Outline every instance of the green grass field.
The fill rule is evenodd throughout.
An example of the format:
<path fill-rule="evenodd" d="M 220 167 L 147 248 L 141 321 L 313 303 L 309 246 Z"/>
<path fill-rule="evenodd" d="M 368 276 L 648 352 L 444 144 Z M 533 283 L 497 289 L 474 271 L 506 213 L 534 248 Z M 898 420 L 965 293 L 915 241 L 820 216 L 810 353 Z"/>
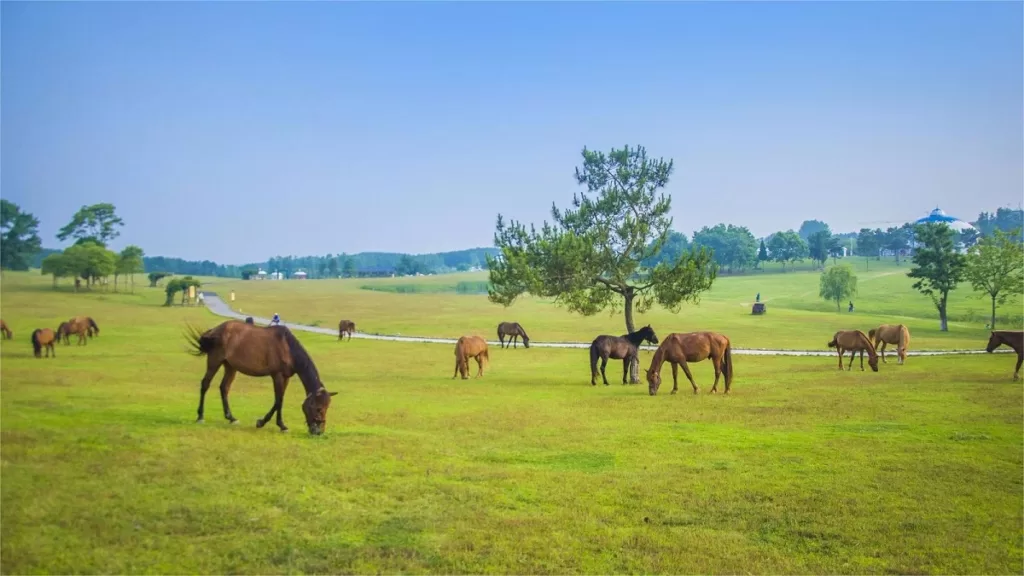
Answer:
<path fill-rule="evenodd" d="M 834 359 L 736 356 L 733 395 L 710 396 L 711 365 L 692 366 L 702 393 L 648 395 L 645 386 L 590 386 L 585 351 L 560 349 L 492 350 L 490 368 L 481 380 L 454 380 L 451 345 L 350 341 L 297 332 L 335 396 L 324 437 L 307 436 L 300 409 L 302 385 L 293 381 L 283 412 L 291 433 L 253 427 L 274 401 L 269 380 L 238 376 L 230 398 L 239 426 L 222 421 L 215 380 L 203 425 L 193 423 L 205 361 L 185 354 L 184 322 L 210 328 L 222 320 L 198 308 L 162 308 L 163 291 L 138 287 L 135 294 L 53 292 L 44 277 L 4 272 L 0 314 L 15 332 L 15 340 L 0 342 L 0 572 L 7 573 L 897 573 L 1020 574 L 1024 568 L 1024 390 L 1011 380 L 1012 355 L 911 357 L 905 366 L 883 365 L 879 372 L 838 372 Z M 816 299 L 816 274 L 722 278 L 701 305 L 643 316 L 662 334 L 700 328 L 721 329 L 743 347 L 823 348 L 832 330 L 906 318 L 917 348 L 984 347 L 983 322 L 954 322 L 950 334 L 939 334 L 928 308 L 890 268 L 862 275 L 856 314 L 837 313 Z M 215 280 L 208 289 L 238 292 L 236 306 L 246 312 L 328 325 L 350 316 L 363 331 L 440 335 L 479 332 L 489 336 L 499 319 L 519 319 L 537 340 L 583 340 L 622 329 L 618 317 L 578 318 L 531 299 L 504 311 L 478 295 L 389 293 L 359 289 L 370 281 L 238 282 Z M 76 314 L 90 314 L 103 331 L 85 347 L 58 346 L 56 359 L 33 359 L 28 334 Z M 769 315 L 749 317 L 749 303 L 760 289 Z M 459 275 L 407 281 L 445 283 L 480 280 L 479 276 Z M 958 293 L 952 311 L 988 306 Z"/>
<path fill-rule="evenodd" d="M 912 333 L 911 349 L 981 349 L 987 343 L 990 300 L 980 298 L 966 285 L 951 293 L 949 333 L 940 333 L 937 313 L 929 298 L 912 290 L 905 263 L 898 267 L 889 261 L 870 262 L 871 272 L 864 272 L 864 259 L 856 259 L 859 289 L 855 313 L 836 312 L 835 305 L 818 298 L 819 273 L 807 271 L 720 277 L 698 305 L 686 304 L 677 315 L 656 307 L 637 319 L 638 325 L 650 323 L 660 336 L 673 332 L 711 330 L 726 333 L 737 347 L 771 349 L 822 349 L 837 329 L 871 329 L 883 323 L 907 323 Z M 508 320 L 519 321 L 536 341 L 590 341 L 600 333 L 622 334 L 625 330 L 621 312 L 579 317 L 540 299 L 527 297 L 507 309 L 489 302 L 485 294 L 455 294 L 456 285 L 484 283 L 487 273 L 467 273 L 431 277 L 304 281 L 251 281 L 212 279 L 206 286 L 226 298 L 230 290 L 236 290 L 236 310 L 268 318 L 276 311 L 287 321 L 333 327 L 342 318 L 354 320 L 362 332 L 419 336 L 454 337 L 473 332 L 495 340 L 497 323 Z M 1021 297 L 1017 297 L 998 309 L 1000 328 L 1024 328 Z M 751 316 L 751 306 L 758 291 L 769 308 L 765 316 Z"/>

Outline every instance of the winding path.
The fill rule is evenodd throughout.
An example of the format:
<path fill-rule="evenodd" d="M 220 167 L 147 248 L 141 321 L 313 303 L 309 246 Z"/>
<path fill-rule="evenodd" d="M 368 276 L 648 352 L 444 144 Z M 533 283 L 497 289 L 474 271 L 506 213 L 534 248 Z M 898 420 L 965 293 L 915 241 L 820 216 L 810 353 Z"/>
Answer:
<path fill-rule="evenodd" d="M 837 354 L 830 350 L 790 350 L 746 349 L 734 348 L 733 352 L 738 355 L 771 356 L 812 356 L 833 357 Z M 422 337 L 389 335 L 355 332 L 351 337 L 374 340 L 417 343 L 455 344 L 456 338 Z M 249 316 L 234 311 L 215 292 L 202 291 L 207 309 L 215 315 L 242 320 Z M 984 354 L 985 350 L 945 350 L 933 351 L 922 350 L 918 351 L 908 351 L 908 356 L 924 356 Z M 333 328 L 318 327 L 281 321 L 281 324 L 292 330 L 298 330 L 337 337 L 337 330 Z M 588 349 L 591 344 L 587 342 L 545 342 L 531 341 L 531 347 Z M 253 315 L 254 323 L 270 324 L 270 319 Z M 652 351 L 657 347 L 644 345 L 640 349 Z M 487 341 L 492 347 L 500 344 L 496 341 Z M 1010 353 L 1012 350 L 998 350 L 994 353 Z"/>

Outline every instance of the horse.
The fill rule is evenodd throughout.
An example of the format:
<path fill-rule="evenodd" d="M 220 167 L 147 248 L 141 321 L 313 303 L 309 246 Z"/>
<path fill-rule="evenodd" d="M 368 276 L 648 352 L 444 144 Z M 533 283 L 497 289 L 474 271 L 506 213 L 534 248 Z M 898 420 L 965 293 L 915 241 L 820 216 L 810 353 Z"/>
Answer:
<path fill-rule="evenodd" d="M 504 339 L 506 336 L 510 337 L 509 343 L 516 349 L 517 338 L 521 337 L 524 343 L 524 348 L 529 348 L 529 338 L 526 332 L 520 324 L 516 322 L 503 322 L 498 324 L 497 331 L 498 336 L 501 343 L 501 347 L 507 348 Z"/>
<path fill-rule="evenodd" d="M 1002 344 L 1005 344 L 1017 352 L 1017 361 L 1013 378 L 1014 381 L 1018 380 L 1021 367 L 1024 362 L 1024 331 L 1018 330 L 1001 330 L 992 332 L 985 352 L 991 353 Z"/>
<path fill-rule="evenodd" d="M 59 328 L 57 330 L 62 330 L 61 335 L 65 338 L 67 343 L 70 343 L 69 337 L 72 333 L 78 336 L 78 345 L 87 344 L 87 337 L 91 337 L 99 334 L 99 329 L 95 322 L 91 317 L 83 316 L 77 316 L 68 321 L 63 329 Z"/>
<path fill-rule="evenodd" d="M 356 328 L 354 321 L 348 320 L 341 320 L 339 323 L 339 335 L 338 340 L 342 340 L 344 334 L 348 333 L 349 340 L 351 340 L 353 331 L 354 332 Z"/>
<path fill-rule="evenodd" d="M 600 370 L 605 386 L 609 385 L 605 373 L 605 368 L 609 358 L 623 360 L 623 384 L 627 384 L 628 371 L 631 360 L 638 357 L 639 346 L 645 341 L 655 345 L 659 343 L 658 339 L 652 327 L 648 325 L 634 332 L 620 336 L 601 335 L 594 339 L 590 347 L 590 362 L 592 377 L 591 384 L 596 387 L 597 363 L 598 357 L 602 360 Z"/>
<path fill-rule="evenodd" d="M 56 356 L 54 344 L 56 337 L 54 331 L 48 328 L 43 328 L 34 330 L 31 336 L 31 341 L 33 348 L 34 356 L 38 358 L 42 358 L 41 352 L 44 347 L 46 348 L 46 357 L 50 357 L 51 351 L 54 358 Z"/>
<path fill-rule="evenodd" d="M 287 431 L 281 412 L 284 397 L 290 377 L 297 374 L 307 393 L 302 405 L 310 435 L 321 435 L 326 427 L 326 414 L 332 398 L 338 392 L 329 392 L 325 389 L 313 360 L 292 332 L 286 327 L 259 327 L 235 320 L 229 320 L 202 333 L 190 326 L 186 338 L 194 349 L 193 356 L 207 356 L 207 369 L 201 383 L 197 422 L 204 422 L 204 399 L 213 377 L 222 365 L 224 369 L 220 390 L 225 418 L 233 424 L 237 422 L 231 412 L 227 396 L 237 372 L 254 377 L 271 376 L 274 386 L 275 402 L 266 416 L 256 421 L 256 428 L 262 428 L 276 412 L 276 423 L 282 432 Z"/>
<path fill-rule="evenodd" d="M 831 348 L 836 348 L 839 356 L 839 369 L 842 370 L 843 355 L 846 351 L 850 351 L 851 355 L 848 370 L 852 370 L 852 364 L 857 352 L 860 351 L 860 362 L 861 370 L 864 371 L 863 360 L 865 351 L 867 351 L 869 358 L 869 365 L 874 372 L 878 372 L 878 358 L 871 340 L 862 331 L 856 330 L 851 331 L 840 331 L 836 332 L 832 340 L 826 344 Z"/>
<path fill-rule="evenodd" d="M 2 332 L 4 338 L 10 340 L 13 338 L 13 332 L 9 328 L 7 324 L 0 318 L 0 332 Z"/>
<path fill-rule="evenodd" d="M 717 385 L 721 375 L 725 375 L 725 395 L 730 391 L 734 373 L 731 354 L 731 341 L 724 335 L 713 332 L 694 332 L 692 333 L 673 333 L 666 337 L 654 354 L 650 367 L 646 372 L 650 396 L 656 395 L 661 383 L 660 372 L 664 362 L 668 361 L 672 365 L 673 387 L 671 394 L 675 394 L 678 389 L 678 367 L 681 366 L 693 389 L 693 394 L 698 394 L 698 388 L 688 366 L 688 362 L 698 362 L 711 358 L 715 373 L 715 378 L 711 393 L 717 393 Z"/>
<path fill-rule="evenodd" d="M 898 364 L 904 364 L 907 354 L 907 348 L 910 341 L 910 334 L 908 329 L 904 324 L 894 325 L 888 325 L 884 324 L 875 329 L 868 331 L 868 337 L 874 344 L 875 350 L 881 343 L 881 358 L 883 363 L 887 363 L 885 356 L 886 344 L 892 344 L 897 346 Z"/>
<path fill-rule="evenodd" d="M 460 372 L 463 380 L 468 379 L 469 364 L 468 364 L 469 358 L 474 358 L 478 365 L 478 371 L 476 377 L 478 378 L 483 376 L 484 361 L 489 362 L 489 354 L 487 342 L 482 338 L 478 336 L 462 336 L 457 341 L 455 347 L 455 372 L 452 378 L 454 380 Z"/>

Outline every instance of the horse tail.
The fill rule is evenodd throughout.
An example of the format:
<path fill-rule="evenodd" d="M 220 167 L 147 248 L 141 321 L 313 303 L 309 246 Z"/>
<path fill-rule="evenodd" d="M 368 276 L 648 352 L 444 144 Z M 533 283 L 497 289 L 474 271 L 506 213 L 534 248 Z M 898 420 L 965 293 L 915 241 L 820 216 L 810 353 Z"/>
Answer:
<path fill-rule="evenodd" d="M 197 329 L 188 324 L 188 331 L 185 335 L 186 339 L 193 349 L 189 352 L 196 356 L 202 356 L 207 354 L 213 350 L 219 342 L 220 334 L 211 329 L 201 334 Z"/>
<path fill-rule="evenodd" d="M 732 383 L 734 370 L 733 369 L 731 350 L 731 343 L 728 343 L 725 349 L 722 367 L 725 377 L 726 391 L 730 389 Z"/>
<path fill-rule="evenodd" d="M 90 317 L 87 318 L 87 319 L 90 326 L 95 332 L 95 333 L 98 337 L 100 331 L 96 322 Z"/>
<path fill-rule="evenodd" d="M 907 347 L 909 346 L 910 338 L 909 330 L 906 326 L 901 324 L 900 327 L 898 347 L 898 353 L 902 355 L 905 359 Z"/>
<path fill-rule="evenodd" d="M 489 349 L 485 348 L 482 353 L 482 356 L 486 362 L 485 362 L 489 367 Z"/>
<path fill-rule="evenodd" d="M 37 329 L 32 332 L 31 337 L 31 342 L 33 347 L 34 355 L 38 358 L 41 354 L 42 347 L 39 341 L 39 337 L 38 336 L 42 329 Z"/>
<path fill-rule="evenodd" d="M 874 346 L 874 341 L 876 333 L 877 333 L 877 329 L 873 329 L 869 330 L 868 334 L 869 342 L 870 340 Z"/>

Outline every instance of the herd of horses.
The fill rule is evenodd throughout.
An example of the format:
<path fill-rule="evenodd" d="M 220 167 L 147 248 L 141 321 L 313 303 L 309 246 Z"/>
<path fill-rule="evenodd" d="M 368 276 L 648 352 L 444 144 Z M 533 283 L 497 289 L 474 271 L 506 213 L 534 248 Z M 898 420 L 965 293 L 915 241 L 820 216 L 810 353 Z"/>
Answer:
<path fill-rule="evenodd" d="M 327 410 L 335 393 L 327 390 L 311 357 L 291 331 L 285 326 L 256 326 L 251 317 L 243 321 L 229 320 L 203 332 L 189 326 L 186 335 L 195 356 L 206 356 L 207 368 L 201 382 L 197 422 L 204 422 L 205 397 L 215 375 L 223 367 L 220 392 L 224 417 L 232 424 L 238 423 L 231 411 L 228 399 L 232 383 L 239 372 L 252 377 L 271 377 L 274 389 L 274 403 L 266 415 L 255 423 L 260 429 L 276 415 L 276 424 L 283 431 L 288 430 L 282 418 L 283 401 L 290 378 L 297 375 L 306 393 L 302 408 L 310 435 L 320 435 L 325 431 Z M 621 336 L 599 335 L 591 343 L 589 350 L 592 387 L 596 385 L 599 364 L 604 385 L 609 385 L 605 372 L 608 359 L 623 360 L 623 384 L 627 383 L 630 364 L 639 360 L 639 348 L 646 342 L 657 347 L 645 373 L 650 396 L 656 395 L 661 385 L 661 370 L 666 362 L 672 366 L 673 386 L 671 394 L 678 392 L 678 372 L 681 367 L 695 394 L 700 391 L 689 368 L 690 363 L 710 360 L 716 375 L 710 393 L 716 393 L 720 379 L 724 375 L 724 394 L 730 393 L 734 377 L 731 342 L 727 336 L 714 332 L 672 333 L 660 342 L 651 325 Z M 911 334 L 905 324 L 880 326 L 865 333 L 859 330 L 837 331 L 826 346 L 837 349 L 840 371 L 845 353 L 850 353 L 849 371 L 858 353 L 862 372 L 865 352 L 872 370 L 878 372 L 878 347 L 884 364 L 886 345 L 895 345 L 899 365 L 905 362 Z M 99 335 L 99 327 L 90 316 L 75 316 L 54 330 L 43 328 L 32 331 L 31 340 L 35 357 L 55 355 L 54 343 L 60 341 L 69 346 L 71 335 L 78 335 L 78 345 L 86 345 L 89 338 Z M 452 377 L 469 378 L 469 359 L 474 359 L 478 366 L 476 377 L 482 377 L 489 358 L 488 344 L 484 338 L 474 335 L 459 337 L 455 346 L 455 372 Z M 993 330 L 985 351 L 990 353 L 1005 343 L 1018 354 L 1013 379 L 1017 381 L 1024 358 L 1024 330 Z M 530 340 L 522 325 L 515 322 L 501 322 L 497 330 L 501 348 L 516 347 L 519 338 L 528 349 Z M 355 331 L 354 321 L 342 320 L 339 324 L 339 340 Z M 14 334 L 0 318 L 0 334 L 10 341 Z"/>

